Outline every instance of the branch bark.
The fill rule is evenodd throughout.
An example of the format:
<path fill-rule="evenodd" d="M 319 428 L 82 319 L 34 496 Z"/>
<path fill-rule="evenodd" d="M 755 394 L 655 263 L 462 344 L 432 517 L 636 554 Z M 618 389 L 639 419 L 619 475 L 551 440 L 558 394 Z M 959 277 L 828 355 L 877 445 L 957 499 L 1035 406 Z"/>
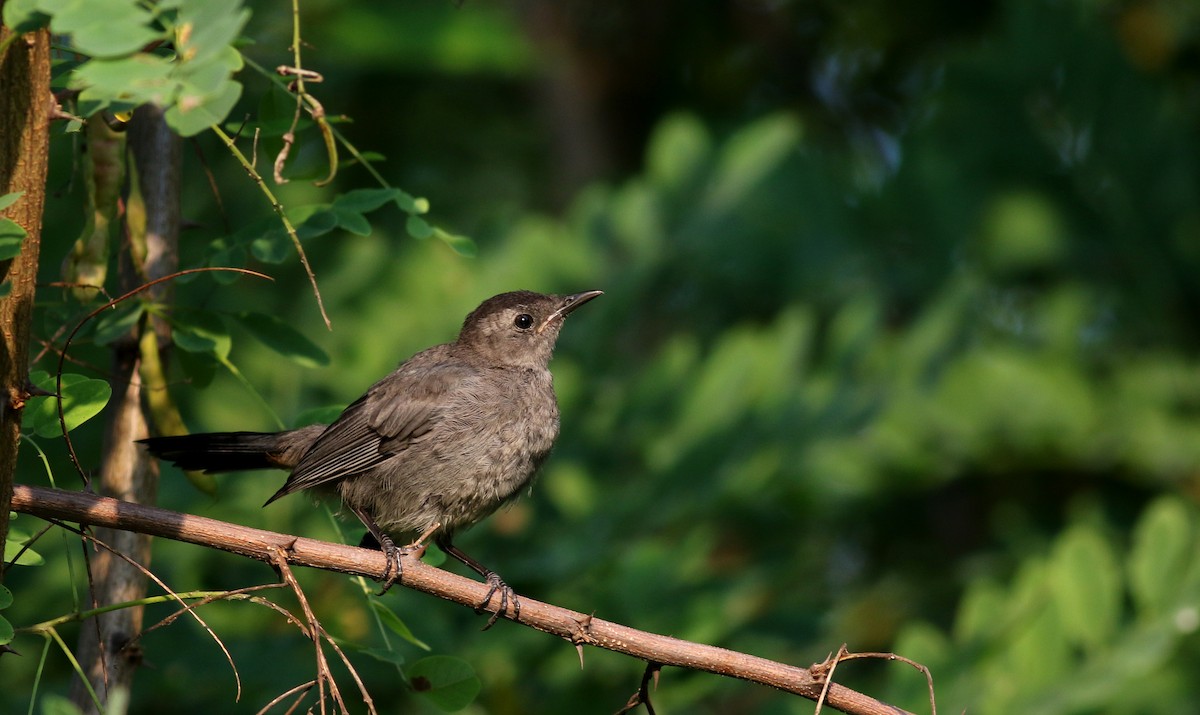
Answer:
<path fill-rule="evenodd" d="M 288 563 L 381 579 L 387 566 L 382 552 L 255 529 L 206 518 L 87 494 L 16 484 L 11 508 L 34 516 L 128 530 L 224 550 L 268 563 L 280 547 L 288 554 Z M 704 671 L 765 685 L 813 700 L 820 698 L 824 684 L 821 667 L 801 668 L 713 646 L 690 642 L 640 630 L 521 596 L 520 624 L 563 638 L 578 646 L 592 645 L 650 662 Z M 401 585 L 471 608 L 483 600 L 488 586 L 405 557 Z M 837 684 L 829 686 L 824 703 L 850 715 L 911 715 L 904 711 Z"/>

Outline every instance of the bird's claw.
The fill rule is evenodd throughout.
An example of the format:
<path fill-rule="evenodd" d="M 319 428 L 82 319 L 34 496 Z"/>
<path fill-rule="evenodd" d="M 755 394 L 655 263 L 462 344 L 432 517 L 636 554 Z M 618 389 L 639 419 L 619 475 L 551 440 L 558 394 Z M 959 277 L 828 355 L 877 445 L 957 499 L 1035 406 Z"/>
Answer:
<path fill-rule="evenodd" d="M 512 606 L 512 620 L 519 620 L 520 612 L 520 602 L 515 592 L 503 580 L 496 572 L 488 572 L 484 578 L 489 587 L 489 589 L 482 602 L 475 607 L 476 614 L 482 614 L 490 603 L 494 594 L 499 594 L 499 608 L 492 612 L 486 624 L 482 630 L 486 631 L 492 627 L 502 615 L 507 617 L 510 602 Z"/>
<path fill-rule="evenodd" d="M 393 540 L 385 534 L 378 545 L 385 555 L 387 563 L 382 581 L 383 587 L 376 595 L 381 596 L 387 592 L 393 584 L 401 579 L 403 572 L 402 557 L 412 553 L 412 549 L 408 547 L 401 548 L 396 546 Z"/>

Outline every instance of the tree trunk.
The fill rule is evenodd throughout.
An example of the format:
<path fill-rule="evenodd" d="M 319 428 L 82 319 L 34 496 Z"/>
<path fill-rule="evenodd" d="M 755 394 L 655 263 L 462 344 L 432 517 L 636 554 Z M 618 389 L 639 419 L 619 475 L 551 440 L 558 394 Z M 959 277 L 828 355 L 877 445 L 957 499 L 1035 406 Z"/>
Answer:
<path fill-rule="evenodd" d="M 166 126 L 159 108 L 139 107 L 130 125 L 128 147 L 133 159 L 123 245 L 119 255 L 122 292 L 176 270 L 180 209 L 180 139 Z M 140 348 L 157 349 L 154 338 L 146 341 L 133 334 L 117 342 L 113 352 L 114 392 L 109 405 L 99 489 L 104 494 L 130 503 L 153 504 L 157 500 L 158 466 L 134 441 L 149 435 L 143 404 Z M 116 693 L 127 697 L 140 656 L 139 650 L 125 647 L 142 629 L 143 608 L 126 608 L 99 616 L 98 624 L 88 623 L 81 631 L 77 655 L 101 701 L 108 702 Z M 145 595 L 147 580 L 139 568 L 103 550 L 92 558 L 96 602 L 103 605 L 138 599 Z M 113 529 L 97 529 L 97 537 L 145 568 L 150 566 L 151 537 Z M 86 691 L 77 680 L 71 698 L 85 713 L 97 711 Z M 165 284 L 151 290 L 153 299 L 164 299 Z M 137 331 L 154 331 L 156 326 L 142 322 Z"/>
<path fill-rule="evenodd" d="M 21 198 L 0 213 L 20 225 L 26 232 L 20 254 L 11 260 L 0 261 L 0 280 L 10 291 L 0 301 L 0 437 L 0 555 L 4 551 L 20 431 L 20 416 L 27 394 L 30 325 L 37 274 L 48 159 L 49 121 L 53 101 L 50 89 L 49 33 L 43 29 L 14 40 L 0 56 L 0 196 L 14 192 L 23 192 Z M 0 27 L 0 44 L 11 34 L 7 27 Z"/>

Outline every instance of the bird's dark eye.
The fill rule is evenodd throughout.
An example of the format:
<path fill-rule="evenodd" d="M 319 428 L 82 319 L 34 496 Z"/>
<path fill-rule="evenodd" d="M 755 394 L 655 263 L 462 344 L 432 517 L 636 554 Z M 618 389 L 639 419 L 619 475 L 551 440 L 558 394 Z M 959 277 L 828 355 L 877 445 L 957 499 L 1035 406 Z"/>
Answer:
<path fill-rule="evenodd" d="M 533 324 L 533 318 L 528 314 L 520 314 L 515 317 L 514 326 L 521 330 L 528 330 Z"/>

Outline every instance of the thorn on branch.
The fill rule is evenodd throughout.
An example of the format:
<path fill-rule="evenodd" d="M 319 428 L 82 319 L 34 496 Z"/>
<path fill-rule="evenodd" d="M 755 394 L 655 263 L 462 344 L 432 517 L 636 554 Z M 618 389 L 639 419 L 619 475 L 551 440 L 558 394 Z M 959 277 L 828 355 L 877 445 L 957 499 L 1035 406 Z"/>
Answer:
<path fill-rule="evenodd" d="M 592 643 L 592 641 L 590 629 L 594 614 L 588 614 L 579 619 L 575 620 L 575 627 L 569 638 L 570 642 L 575 645 L 579 658 L 581 670 L 584 668 L 584 656 L 583 645 Z"/>

